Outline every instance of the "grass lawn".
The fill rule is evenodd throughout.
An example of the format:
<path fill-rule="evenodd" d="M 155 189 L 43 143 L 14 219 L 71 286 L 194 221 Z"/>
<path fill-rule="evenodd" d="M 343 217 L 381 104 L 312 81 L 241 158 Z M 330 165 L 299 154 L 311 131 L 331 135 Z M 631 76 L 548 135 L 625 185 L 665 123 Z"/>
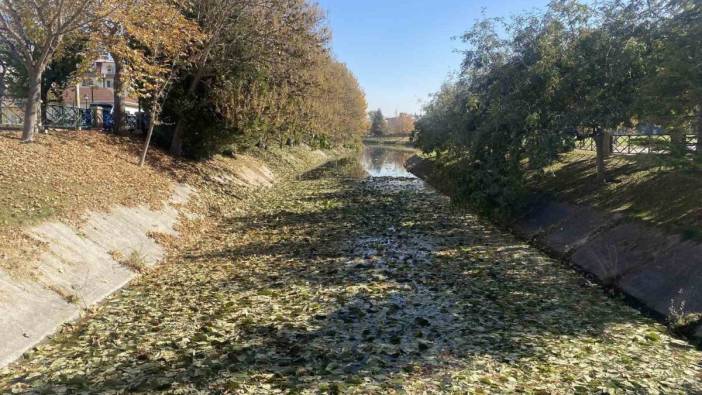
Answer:
<path fill-rule="evenodd" d="M 666 156 L 650 154 L 632 155 L 614 155 L 607 160 L 607 170 L 614 181 L 605 185 L 597 182 L 596 175 L 595 153 L 577 150 L 563 156 L 560 161 L 546 169 L 546 174 L 541 176 L 531 176 L 530 187 L 535 190 L 547 192 L 558 198 L 575 203 L 590 205 L 609 212 L 618 212 L 694 239 L 702 239 L 702 171 L 696 169 L 675 167 Z"/>

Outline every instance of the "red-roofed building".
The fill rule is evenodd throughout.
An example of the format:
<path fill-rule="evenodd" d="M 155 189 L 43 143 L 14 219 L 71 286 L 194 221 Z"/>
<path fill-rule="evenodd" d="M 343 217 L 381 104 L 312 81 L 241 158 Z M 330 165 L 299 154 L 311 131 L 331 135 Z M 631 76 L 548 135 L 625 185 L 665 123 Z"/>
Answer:
<path fill-rule="evenodd" d="M 63 104 L 85 108 L 98 106 L 111 109 L 114 105 L 114 92 L 115 62 L 109 53 L 103 53 L 96 60 L 90 70 L 80 77 L 80 82 L 78 86 L 67 89 L 63 94 Z M 132 114 L 138 112 L 139 108 L 137 100 L 128 96 L 123 98 L 123 104 L 126 112 Z"/>

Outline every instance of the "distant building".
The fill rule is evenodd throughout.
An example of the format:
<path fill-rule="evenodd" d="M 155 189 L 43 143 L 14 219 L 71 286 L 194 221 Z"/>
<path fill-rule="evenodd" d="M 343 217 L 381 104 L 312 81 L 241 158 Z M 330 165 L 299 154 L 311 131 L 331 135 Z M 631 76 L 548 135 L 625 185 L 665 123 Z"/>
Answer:
<path fill-rule="evenodd" d="M 66 89 L 63 94 L 63 102 L 68 105 L 72 105 L 84 108 L 99 106 L 111 111 L 114 104 L 114 95 L 115 63 L 110 53 L 104 52 L 95 61 L 89 70 L 79 78 L 79 85 Z M 139 111 L 138 101 L 134 98 L 124 95 L 122 101 L 124 106 L 125 112 L 133 114 Z"/>
<path fill-rule="evenodd" d="M 98 59 L 93 64 L 89 71 L 82 76 L 80 82 L 81 87 L 89 87 L 108 88 L 112 89 L 114 87 L 115 69 L 115 63 L 110 54 L 108 53 L 102 53 Z"/>

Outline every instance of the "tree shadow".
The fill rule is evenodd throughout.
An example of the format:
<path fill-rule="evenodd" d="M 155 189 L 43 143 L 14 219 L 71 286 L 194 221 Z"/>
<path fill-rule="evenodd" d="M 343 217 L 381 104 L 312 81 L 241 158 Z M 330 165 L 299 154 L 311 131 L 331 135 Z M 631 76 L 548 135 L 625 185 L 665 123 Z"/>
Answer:
<path fill-rule="evenodd" d="M 676 165 L 675 158 L 666 155 L 641 154 L 637 155 L 616 155 L 607 161 L 609 175 L 618 182 L 607 186 L 597 182 L 594 159 L 591 155 L 568 163 L 556 171 L 554 175 L 539 188 L 558 198 L 581 204 L 591 205 L 606 211 L 622 213 L 674 232 L 685 233 L 695 229 L 702 236 L 702 207 L 695 191 L 702 191 L 702 178 L 699 171 L 693 167 L 681 167 Z"/>
<path fill-rule="evenodd" d="M 556 344 L 600 337 L 611 326 L 643 322 L 643 318 L 622 304 L 612 300 L 579 276 L 468 213 L 459 215 L 440 206 L 444 201 L 429 190 L 401 187 L 410 180 L 377 179 L 361 180 L 350 178 L 333 179 L 338 190 L 319 194 L 339 204 L 330 207 L 318 206 L 227 217 L 215 233 L 216 242 L 198 244 L 199 248 L 182 256 L 180 262 L 147 277 L 108 304 L 95 320 L 120 314 L 120 320 L 108 330 L 86 322 L 57 342 L 84 363 L 78 373 L 61 374 L 49 367 L 53 385 L 94 392 L 118 390 L 149 392 L 180 388 L 196 391 L 227 392 L 244 388 L 339 391 L 348 386 L 374 382 L 389 390 L 403 387 L 394 377 L 441 374 L 441 370 L 466 368 L 478 358 L 513 364 L 547 363 L 561 351 Z M 317 187 L 316 181 L 337 176 L 332 165 L 302 175 L 300 189 Z"/>

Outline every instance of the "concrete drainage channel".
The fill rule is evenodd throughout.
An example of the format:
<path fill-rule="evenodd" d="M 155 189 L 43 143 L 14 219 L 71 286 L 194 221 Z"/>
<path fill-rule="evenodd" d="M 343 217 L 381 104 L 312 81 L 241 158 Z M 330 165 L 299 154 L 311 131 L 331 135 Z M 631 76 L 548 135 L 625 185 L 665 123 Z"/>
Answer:
<path fill-rule="evenodd" d="M 27 230 L 30 236 L 47 245 L 47 250 L 40 256 L 36 266 L 36 280 L 17 280 L 0 270 L 0 367 L 9 364 L 54 332 L 64 323 L 78 318 L 82 310 L 97 303 L 125 285 L 137 275 L 137 266 L 152 267 L 164 257 L 166 250 L 151 237 L 155 234 L 178 236 L 175 227 L 181 216 L 192 216 L 183 207 L 196 192 L 186 184 L 178 184 L 167 203 L 159 211 L 143 206 L 131 208 L 120 206 L 114 207 L 109 213 L 89 213 L 80 227 L 76 228 L 61 222 L 47 222 Z"/>
<path fill-rule="evenodd" d="M 680 330 L 698 344 L 702 341 L 702 326 L 694 317 L 702 311 L 702 244 L 687 240 L 677 235 L 667 234 L 652 226 L 617 216 L 606 215 L 596 209 L 560 202 L 546 201 L 536 206 L 512 227 L 515 233 L 541 247 L 557 257 L 564 259 L 579 269 L 593 276 L 603 285 L 619 290 L 659 318 L 672 320 L 684 327 Z"/>
<path fill-rule="evenodd" d="M 702 346 L 702 276 L 702 244 L 683 239 L 679 236 L 667 234 L 652 226 L 614 215 L 608 215 L 594 208 L 553 201 L 542 201 L 511 226 L 513 232 L 557 258 L 562 259 L 595 278 L 603 285 L 620 291 L 641 307 L 661 319 L 674 319 L 681 326 L 680 331 L 698 345 Z M 418 157 L 412 157 L 406 165 L 412 173 L 432 184 L 433 169 L 431 163 Z"/>

